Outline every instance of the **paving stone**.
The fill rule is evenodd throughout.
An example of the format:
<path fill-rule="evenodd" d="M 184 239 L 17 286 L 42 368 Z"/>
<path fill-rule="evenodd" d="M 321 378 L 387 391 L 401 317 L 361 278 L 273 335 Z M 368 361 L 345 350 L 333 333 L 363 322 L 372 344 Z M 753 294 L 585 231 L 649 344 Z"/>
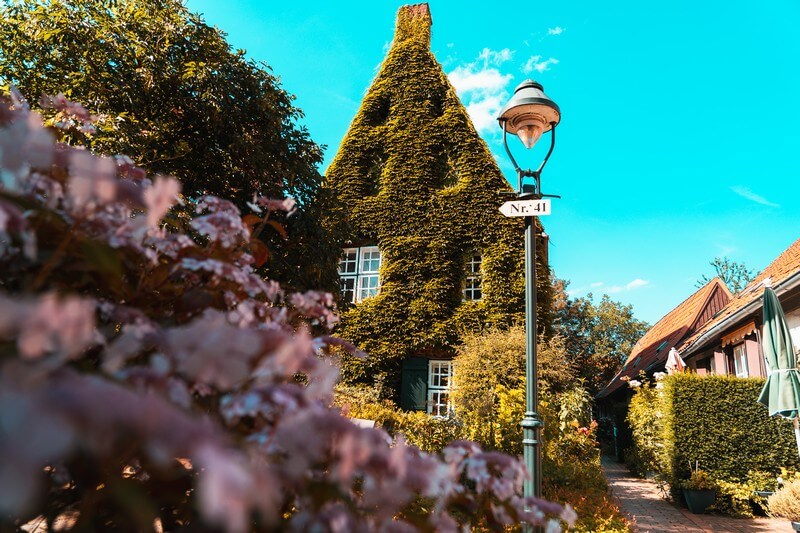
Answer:
<path fill-rule="evenodd" d="M 743 519 L 736 519 L 724 516 L 711 514 L 695 515 L 684 509 L 678 507 L 666 500 L 655 482 L 634 477 L 628 471 L 624 464 L 618 463 L 607 457 L 603 457 L 602 466 L 612 492 L 622 510 L 634 524 L 634 531 L 645 533 L 667 532 L 732 533 L 787 533 L 794 532 L 789 521 L 769 518 Z"/>

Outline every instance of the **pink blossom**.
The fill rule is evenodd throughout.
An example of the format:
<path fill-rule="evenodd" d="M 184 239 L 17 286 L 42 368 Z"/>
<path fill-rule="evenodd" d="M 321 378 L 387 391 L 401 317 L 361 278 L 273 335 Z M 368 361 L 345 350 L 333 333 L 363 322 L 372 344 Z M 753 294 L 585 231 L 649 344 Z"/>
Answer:
<path fill-rule="evenodd" d="M 55 142 L 51 133 L 44 129 L 39 116 L 24 110 L 17 110 L 11 113 L 12 121 L 7 124 L 0 124 L 0 182 L 7 190 L 16 191 L 25 174 L 32 169 L 45 168 L 52 164 Z"/>
<path fill-rule="evenodd" d="M 287 215 L 291 215 L 296 211 L 297 207 L 296 199 L 288 198 L 281 200 L 271 199 L 263 197 L 256 197 L 250 207 L 258 206 L 266 208 L 269 211 L 285 211 Z M 256 212 L 260 212 L 260 210 Z"/>
<path fill-rule="evenodd" d="M 68 195 L 75 210 L 79 212 L 89 209 L 93 210 L 113 200 L 116 195 L 116 164 L 112 158 L 94 156 L 90 152 L 82 150 L 72 150 L 69 156 L 69 168 L 70 178 L 68 186 Z"/>
<path fill-rule="evenodd" d="M 147 208 L 147 226 L 150 228 L 156 228 L 163 217 L 175 203 L 179 201 L 179 195 L 181 188 L 180 183 L 175 179 L 170 177 L 158 176 L 152 186 L 148 188 L 144 191 L 144 201 Z"/>
<path fill-rule="evenodd" d="M 224 526 L 226 531 L 235 532 L 243 532 L 248 530 L 249 515 L 252 501 L 258 488 L 254 486 L 253 478 L 248 470 L 248 466 L 237 457 L 230 453 L 211 447 L 206 446 L 200 449 L 197 455 L 202 468 L 202 472 L 198 489 L 201 501 L 200 506 L 201 511 L 211 522 Z M 270 514 L 274 513 L 274 509 L 270 509 Z"/>
<path fill-rule="evenodd" d="M 69 359 L 78 355 L 93 342 L 97 342 L 98 338 L 94 327 L 95 321 L 94 302 L 73 297 L 60 298 L 51 292 L 37 300 L 17 301 L 10 298 L 0 296 L 0 334 L 6 338 L 16 334 L 18 348 L 22 359 L 37 359 L 47 354 L 54 354 L 57 358 Z"/>

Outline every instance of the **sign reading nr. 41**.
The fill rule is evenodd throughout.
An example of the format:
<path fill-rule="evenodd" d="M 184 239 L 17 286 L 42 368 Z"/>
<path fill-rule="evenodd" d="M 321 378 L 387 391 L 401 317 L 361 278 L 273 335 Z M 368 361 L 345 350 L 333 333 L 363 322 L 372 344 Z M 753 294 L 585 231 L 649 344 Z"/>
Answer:
<path fill-rule="evenodd" d="M 515 217 L 542 216 L 551 214 L 551 201 L 547 199 L 537 199 L 533 200 L 525 200 L 509 201 L 503 204 L 499 209 L 501 213 L 507 217 Z"/>

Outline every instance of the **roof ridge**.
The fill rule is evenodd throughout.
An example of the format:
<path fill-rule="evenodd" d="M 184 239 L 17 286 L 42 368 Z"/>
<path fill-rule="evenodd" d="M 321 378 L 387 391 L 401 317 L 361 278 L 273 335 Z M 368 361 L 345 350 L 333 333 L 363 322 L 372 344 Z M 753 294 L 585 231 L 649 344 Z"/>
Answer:
<path fill-rule="evenodd" d="M 661 332 L 660 330 L 683 311 L 692 300 L 700 300 L 700 304 L 694 309 L 688 322 L 682 321 L 674 331 L 667 332 L 667 337 L 671 336 L 676 332 L 680 330 L 685 334 L 689 327 L 694 323 L 707 302 L 714 286 L 718 285 L 721 281 L 717 276 L 699 288 L 678 304 L 648 329 L 646 333 L 635 343 L 633 348 L 625 361 L 625 365 L 636 359 L 642 352 L 658 342 L 663 340 L 663 336 L 658 337 L 657 339 L 649 340 L 647 344 L 641 343 L 652 333 Z M 703 293 L 708 291 L 708 295 Z"/>
<path fill-rule="evenodd" d="M 713 284 L 714 285 L 709 291 L 702 303 L 702 304 L 697 307 L 696 312 L 691 321 L 687 325 L 689 330 L 693 327 L 701 315 L 703 311 L 714 295 L 714 289 L 721 287 L 728 293 L 729 299 L 732 298 L 730 291 L 720 276 L 716 276 L 706 284 L 703 288 L 705 288 Z M 701 325 L 698 327 L 702 327 L 702 323 Z"/>
<path fill-rule="evenodd" d="M 680 348 L 682 353 L 692 350 L 703 335 L 751 303 L 759 295 L 754 291 L 767 277 L 772 277 L 773 286 L 779 284 L 792 276 L 800 272 L 800 238 L 798 238 L 773 259 L 741 292 L 731 298 L 729 302 L 719 311 L 717 315 L 707 322 L 690 337 L 680 344 Z M 785 272 L 781 272 L 781 267 L 791 267 Z"/>

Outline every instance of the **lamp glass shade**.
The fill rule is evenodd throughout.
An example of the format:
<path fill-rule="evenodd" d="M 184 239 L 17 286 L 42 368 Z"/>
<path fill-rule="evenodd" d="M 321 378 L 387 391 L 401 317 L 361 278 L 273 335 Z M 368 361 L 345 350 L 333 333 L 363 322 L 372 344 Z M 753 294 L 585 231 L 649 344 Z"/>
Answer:
<path fill-rule="evenodd" d="M 513 96 L 502 110 L 498 119 L 502 128 L 509 133 L 518 135 L 527 148 L 531 148 L 542 135 L 560 122 L 560 110 L 556 103 L 544 94 L 542 86 L 533 80 L 527 80 L 516 88 Z"/>
<path fill-rule="evenodd" d="M 517 135 L 526 148 L 531 149 L 543 134 L 548 125 L 543 117 L 539 115 L 532 115 L 518 124 Z"/>

